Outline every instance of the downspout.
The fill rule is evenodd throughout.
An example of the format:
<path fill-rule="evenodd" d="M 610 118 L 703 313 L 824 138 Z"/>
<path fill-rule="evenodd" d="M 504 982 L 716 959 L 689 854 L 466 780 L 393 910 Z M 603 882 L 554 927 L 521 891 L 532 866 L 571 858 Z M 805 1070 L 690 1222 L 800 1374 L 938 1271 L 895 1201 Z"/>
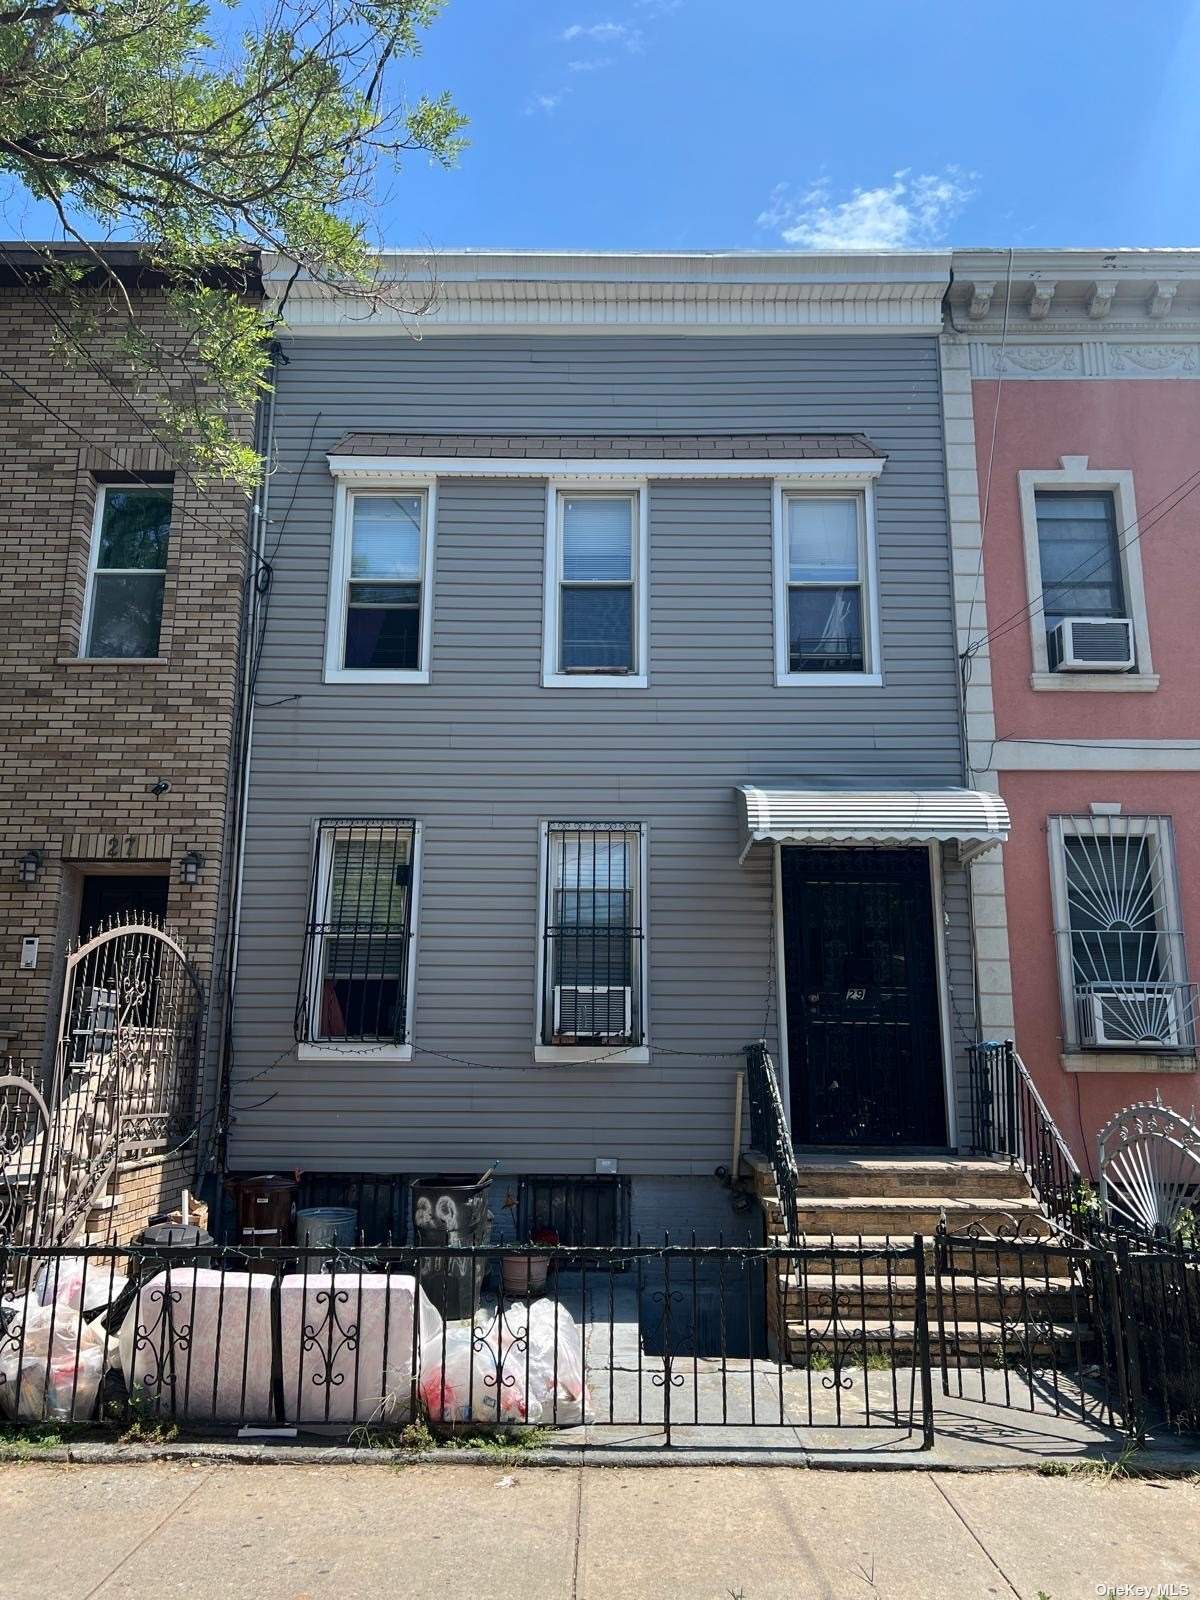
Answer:
<path fill-rule="evenodd" d="M 212 1159 L 210 1171 L 224 1172 L 233 1041 L 232 1020 L 236 983 L 244 866 L 250 759 L 253 731 L 253 699 L 261 640 L 259 632 L 273 577 L 273 569 L 263 554 L 268 517 L 271 454 L 274 442 L 275 397 L 281 352 L 277 342 L 272 342 L 265 394 L 256 407 L 255 444 L 260 461 L 260 476 L 249 516 L 250 568 L 248 572 L 243 629 L 243 654 L 235 773 L 233 777 L 234 833 L 231 852 L 233 861 L 227 915 L 227 950 L 223 980 L 221 1032 L 217 1069 L 215 1120 L 211 1137 Z"/>

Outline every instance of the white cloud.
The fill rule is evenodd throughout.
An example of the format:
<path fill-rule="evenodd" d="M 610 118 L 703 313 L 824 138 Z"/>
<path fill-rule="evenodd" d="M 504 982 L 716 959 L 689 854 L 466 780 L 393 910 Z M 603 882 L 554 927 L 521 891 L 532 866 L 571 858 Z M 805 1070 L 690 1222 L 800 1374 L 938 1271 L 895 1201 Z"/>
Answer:
<path fill-rule="evenodd" d="M 621 23 L 608 21 L 594 24 L 574 24 L 565 29 L 560 37 L 563 42 L 586 41 L 602 45 L 619 45 L 631 53 L 639 53 L 643 47 L 643 37 L 640 29 Z"/>
<path fill-rule="evenodd" d="M 571 60 L 567 64 L 568 70 L 578 73 L 585 73 L 605 69 L 613 64 L 613 57 L 599 57 L 601 58 Z"/>
<path fill-rule="evenodd" d="M 531 96 L 524 106 L 524 114 L 528 116 L 537 114 L 552 115 L 565 98 L 569 89 L 565 87 L 554 92 L 546 93 L 537 93 Z"/>
<path fill-rule="evenodd" d="M 976 192 L 974 182 L 979 175 L 950 164 L 941 173 L 913 175 L 910 168 L 894 172 L 890 183 L 871 189 L 855 188 L 846 199 L 835 200 L 826 179 L 818 179 L 803 195 L 793 198 L 786 184 L 777 186 L 758 220 L 760 226 L 778 230 L 787 243 L 811 250 L 865 249 L 872 250 L 928 247 L 943 241 L 946 229 Z"/>

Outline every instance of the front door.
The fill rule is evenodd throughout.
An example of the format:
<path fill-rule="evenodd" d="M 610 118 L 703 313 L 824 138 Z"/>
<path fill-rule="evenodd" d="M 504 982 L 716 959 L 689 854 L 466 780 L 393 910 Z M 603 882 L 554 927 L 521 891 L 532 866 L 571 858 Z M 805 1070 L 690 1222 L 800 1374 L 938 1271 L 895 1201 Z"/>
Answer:
<path fill-rule="evenodd" d="M 781 853 L 788 1048 L 792 1131 L 797 1144 L 942 1146 L 946 1137 L 941 1034 L 929 856 L 923 849 L 824 849 L 784 846 Z"/>

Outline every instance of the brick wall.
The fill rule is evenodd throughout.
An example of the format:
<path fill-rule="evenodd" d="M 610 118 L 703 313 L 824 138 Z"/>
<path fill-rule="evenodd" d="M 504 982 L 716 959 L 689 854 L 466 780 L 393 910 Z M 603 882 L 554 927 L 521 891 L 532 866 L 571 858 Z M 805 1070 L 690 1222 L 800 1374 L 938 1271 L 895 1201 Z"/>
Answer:
<path fill-rule="evenodd" d="M 153 1217 L 179 1208 L 183 1187 L 193 1187 L 193 1157 L 190 1150 L 122 1165 L 109 1188 L 118 1201 L 113 1217 L 112 1240 L 116 1243 L 127 1243 L 146 1226 Z"/>
<path fill-rule="evenodd" d="M 119 350 L 122 316 L 96 297 L 96 329 L 85 338 L 89 352 L 113 383 L 64 350 L 41 291 L 0 286 L 2 366 L 42 401 L 42 405 L 0 378 L 0 462 L 5 490 L 0 506 L 0 569 L 6 601 L 0 651 L 0 1050 L 47 1061 L 56 1031 L 64 947 L 77 933 L 83 875 L 120 870 L 169 875 L 167 915 L 210 989 L 225 847 L 230 760 L 237 705 L 239 628 L 245 567 L 248 498 L 234 486 L 195 487 L 130 409 L 154 417 L 156 384 L 135 374 Z M 160 650 L 151 661 L 92 662 L 78 658 L 86 575 L 98 481 L 121 473 L 173 473 L 173 500 Z M 133 289 L 139 320 L 168 347 L 181 347 L 162 297 Z M 207 859 L 196 887 L 181 881 L 180 857 L 193 848 Z M 19 861 L 31 846 L 45 857 L 36 886 L 21 883 Z M 37 967 L 21 970 L 22 939 L 39 939 Z M 251 437 L 250 414 L 236 419 L 241 436 Z M 168 363 L 174 382 L 183 377 L 183 366 Z M 159 779 L 171 786 L 158 797 L 151 790 Z"/>

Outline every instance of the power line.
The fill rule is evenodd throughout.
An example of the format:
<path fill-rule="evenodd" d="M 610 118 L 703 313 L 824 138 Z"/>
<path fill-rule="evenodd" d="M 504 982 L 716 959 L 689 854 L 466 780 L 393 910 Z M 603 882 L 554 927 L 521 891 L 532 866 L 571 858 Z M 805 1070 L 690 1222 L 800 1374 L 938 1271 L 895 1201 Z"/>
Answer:
<path fill-rule="evenodd" d="M 1151 513 L 1166 505 L 1166 509 L 1154 518 L 1139 517 L 1132 520 L 1118 531 L 1117 553 L 1121 553 L 1130 548 L 1145 536 L 1200 486 L 1200 468 L 1197 468 L 1150 507 Z M 986 644 L 1002 636 L 1021 624 L 1027 617 L 1031 618 L 1044 608 L 1044 594 L 999 622 L 964 654 L 974 655 Z M 1054 581 L 1058 584 L 1062 584 L 1073 578 L 1086 578 L 1106 560 L 1107 556 L 1103 554 L 1085 559 Z M 1138 531 L 1124 541 L 1120 536 L 1136 526 Z"/>

